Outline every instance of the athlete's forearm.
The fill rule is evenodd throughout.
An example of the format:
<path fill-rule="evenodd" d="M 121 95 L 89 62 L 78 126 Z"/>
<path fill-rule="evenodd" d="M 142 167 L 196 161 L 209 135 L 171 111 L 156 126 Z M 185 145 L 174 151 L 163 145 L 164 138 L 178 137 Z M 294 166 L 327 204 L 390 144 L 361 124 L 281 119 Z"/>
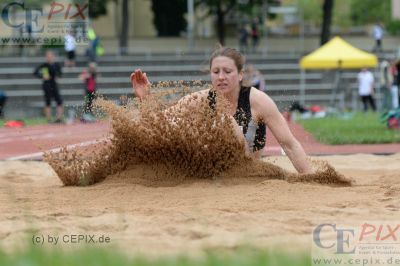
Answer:
<path fill-rule="evenodd" d="M 307 158 L 307 156 L 304 150 L 300 144 L 297 140 L 294 140 L 292 144 L 287 146 L 282 146 L 287 156 L 288 156 L 296 170 L 300 173 L 312 173 L 312 168 L 310 163 Z"/>

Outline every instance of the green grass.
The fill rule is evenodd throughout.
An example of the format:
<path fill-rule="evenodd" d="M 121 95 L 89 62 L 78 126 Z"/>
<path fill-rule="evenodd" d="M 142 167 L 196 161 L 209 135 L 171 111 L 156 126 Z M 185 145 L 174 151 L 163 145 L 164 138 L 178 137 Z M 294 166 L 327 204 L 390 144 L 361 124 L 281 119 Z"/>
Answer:
<path fill-rule="evenodd" d="M 44 117 L 38 117 L 36 118 L 32 118 L 22 119 L 25 123 L 27 126 L 36 125 L 47 124 L 47 119 Z M 3 127 L 5 122 L 7 121 L 14 120 L 14 119 L 4 119 L 0 119 L 0 127 Z M 19 119 L 15 119 L 16 120 L 18 120 Z"/>
<path fill-rule="evenodd" d="M 25 251 L 11 254 L 7 254 L 0 251 L 0 265 L 10 265 L 17 266 L 21 265 L 38 266 L 56 265 L 59 266 L 68 266 L 72 265 L 77 266 L 95 266 L 123 266 L 133 265 L 144 266 L 195 266 L 199 265 L 219 266 L 228 265 L 232 266 L 259 265 L 271 265 L 288 266 L 294 265 L 299 266 L 311 265 L 311 261 L 310 256 L 304 254 L 300 255 L 286 254 L 282 252 L 269 252 L 247 248 L 228 251 L 219 251 L 207 252 L 205 256 L 195 258 L 184 255 L 176 256 L 163 257 L 152 259 L 143 256 L 129 257 L 119 252 L 96 248 L 62 251 L 58 249 L 48 250 L 47 251 L 41 248 L 32 247 Z"/>
<path fill-rule="evenodd" d="M 391 130 L 386 127 L 386 124 L 381 122 L 380 119 L 379 114 L 373 113 L 355 113 L 351 114 L 331 116 L 323 118 L 309 119 L 301 119 L 297 121 L 319 141 L 319 142 L 327 144 L 367 144 L 390 143 L 400 143 L 400 130 Z"/>

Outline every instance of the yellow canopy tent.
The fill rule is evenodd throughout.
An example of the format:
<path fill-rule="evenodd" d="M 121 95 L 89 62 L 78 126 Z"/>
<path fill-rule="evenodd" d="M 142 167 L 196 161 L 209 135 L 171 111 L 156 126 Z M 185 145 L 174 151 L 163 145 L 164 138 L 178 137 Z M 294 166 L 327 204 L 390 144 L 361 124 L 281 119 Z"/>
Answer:
<path fill-rule="evenodd" d="M 342 68 L 346 69 L 368 67 L 374 67 L 377 65 L 378 61 L 377 57 L 373 54 L 371 54 L 352 46 L 341 38 L 337 36 L 324 45 L 317 49 L 309 55 L 303 57 L 300 61 L 300 67 L 303 69 L 333 69 Z"/>
<path fill-rule="evenodd" d="M 340 78 L 340 69 L 350 69 L 368 67 L 374 67 L 377 65 L 378 61 L 377 57 L 373 54 L 371 54 L 352 46 L 341 38 L 336 36 L 324 45 L 317 49 L 313 52 L 301 58 L 300 63 L 300 68 L 302 69 L 301 80 L 301 98 L 304 105 L 305 81 L 305 70 L 318 69 L 336 69 L 338 74 L 336 78 L 336 85 L 333 91 L 333 96 L 332 101 L 335 100 Z"/>

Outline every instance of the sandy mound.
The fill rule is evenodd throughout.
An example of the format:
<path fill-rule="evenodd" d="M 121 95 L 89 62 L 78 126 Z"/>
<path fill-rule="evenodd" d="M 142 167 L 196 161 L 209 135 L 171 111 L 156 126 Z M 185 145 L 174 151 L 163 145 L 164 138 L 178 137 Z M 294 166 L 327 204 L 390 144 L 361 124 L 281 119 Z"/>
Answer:
<path fill-rule="evenodd" d="M 213 179 L 194 179 L 169 187 L 142 186 L 121 174 L 113 176 L 96 185 L 83 187 L 67 187 L 63 185 L 49 165 L 43 162 L 0 162 L 0 237 L 2 246 L 8 248 L 17 245 L 29 244 L 33 235 L 54 236 L 62 237 L 66 235 L 81 234 L 110 237 L 112 244 L 124 249 L 152 253 L 167 253 L 186 252 L 195 253 L 204 248 L 233 248 L 243 244 L 251 244 L 264 247 L 269 247 L 276 244 L 295 249 L 301 248 L 306 250 L 310 249 L 311 233 L 315 226 L 323 221 L 350 223 L 367 220 L 391 220 L 400 210 L 400 162 L 400 154 L 389 156 L 359 155 L 322 157 L 340 172 L 356 181 L 353 187 L 336 187 L 305 183 L 291 183 L 282 180 L 266 179 L 261 176 L 223 176 Z M 286 157 L 270 157 L 263 160 L 279 166 L 291 172 L 292 166 Z M 142 175 L 152 176 L 153 168 L 137 167 L 126 170 L 135 174 L 138 178 Z M 57 246 L 65 248 L 80 246 L 76 244 L 58 243 Z M 53 245 L 45 242 L 49 248 Z"/>

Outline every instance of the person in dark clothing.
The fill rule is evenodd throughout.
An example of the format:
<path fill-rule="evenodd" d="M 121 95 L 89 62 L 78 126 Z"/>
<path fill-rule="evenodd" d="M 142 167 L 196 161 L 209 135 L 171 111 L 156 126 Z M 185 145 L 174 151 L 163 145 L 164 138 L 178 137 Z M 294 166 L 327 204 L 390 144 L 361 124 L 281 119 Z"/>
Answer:
<path fill-rule="evenodd" d="M 245 52 L 247 52 L 248 46 L 248 39 L 249 33 L 247 29 L 245 24 L 243 23 L 242 23 L 239 29 L 239 33 L 238 31 L 239 37 L 239 47 L 240 51 Z"/>
<path fill-rule="evenodd" d="M 45 107 L 45 114 L 48 121 L 50 122 L 52 121 L 51 106 L 51 101 L 53 97 L 57 104 L 56 113 L 57 119 L 53 122 L 60 123 L 63 121 L 63 101 L 58 89 L 57 78 L 61 77 L 62 73 L 61 71 L 61 67 L 58 63 L 54 62 L 54 55 L 52 51 L 48 50 L 46 53 L 46 62 L 37 67 L 34 72 L 35 76 L 43 80 L 42 88 L 44 93 Z"/>
<path fill-rule="evenodd" d="M 0 90 L 0 118 L 3 118 L 4 117 L 4 113 L 3 111 L 5 104 L 7 100 L 7 97 L 4 91 Z"/>
<path fill-rule="evenodd" d="M 266 130 L 269 129 L 281 145 L 287 155 L 298 172 L 303 173 L 312 173 L 313 171 L 304 151 L 300 144 L 292 134 L 286 122 L 274 102 L 268 95 L 253 87 L 246 87 L 242 85 L 244 73 L 243 69 L 245 62 L 244 56 L 236 50 L 232 48 L 219 47 L 211 56 L 209 63 L 212 88 L 192 93 L 181 99 L 177 104 L 183 108 L 189 105 L 196 106 L 200 101 L 207 100 L 212 109 L 216 101 L 215 93 L 218 92 L 230 103 L 232 107 L 229 112 L 229 117 L 231 121 L 238 139 L 246 144 L 246 149 L 254 154 L 257 159 L 261 156 L 260 152 L 265 145 Z M 146 74 L 138 68 L 131 76 L 131 81 L 135 95 L 141 100 L 150 93 L 150 83 Z"/>
<path fill-rule="evenodd" d="M 396 71 L 397 69 L 396 74 L 394 78 L 396 82 L 396 84 L 399 90 L 399 104 L 400 102 L 400 57 L 395 63 Z"/>
<path fill-rule="evenodd" d="M 251 36 L 252 40 L 253 52 L 255 52 L 259 43 L 260 34 L 259 31 L 259 22 L 258 18 L 256 18 L 252 21 L 251 28 Z"/>

